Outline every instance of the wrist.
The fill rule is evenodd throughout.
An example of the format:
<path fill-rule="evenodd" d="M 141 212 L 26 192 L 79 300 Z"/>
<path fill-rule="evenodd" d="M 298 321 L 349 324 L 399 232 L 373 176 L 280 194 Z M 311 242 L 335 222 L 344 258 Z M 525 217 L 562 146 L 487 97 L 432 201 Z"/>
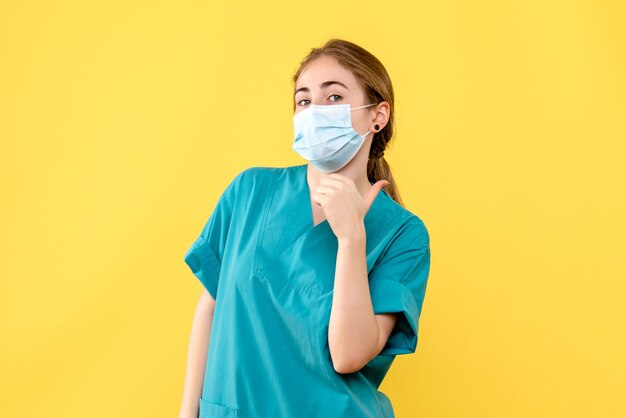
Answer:
<path fill-rule="evenodd" d="M 339 245 L 350 245 L 348 246 L 364 244 L 366 240 L 366 233 L 365 229 L 364 224 L 360 224 L 349 231 L 345 233 L 338 237 L 338 241 Z"/>

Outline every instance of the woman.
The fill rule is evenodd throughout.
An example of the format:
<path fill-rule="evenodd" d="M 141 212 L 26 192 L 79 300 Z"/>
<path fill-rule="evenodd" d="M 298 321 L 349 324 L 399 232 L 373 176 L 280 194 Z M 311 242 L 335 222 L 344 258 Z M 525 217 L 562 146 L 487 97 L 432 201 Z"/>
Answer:
<path fill-rule="evenodd" d="M 196 241 L 185 255 L 185 260 L 204 288 L 192 326 L 181 417 L 232 417 L 394 417 L 390 400 L 378 388 L 396 355 L 416 351 L 418 324 L 430 267 L 429 234 L 422 220 L 402 206 L 397 189 L 383 154 L 393 134 L 393 89 L 385 68 L 373 55 L 349 41 L 334 39 L 308 54 L 294 76 L 294 148 L 309 164 L 285 167 L 253 167 L 243 170 L 229 183 Z"/>

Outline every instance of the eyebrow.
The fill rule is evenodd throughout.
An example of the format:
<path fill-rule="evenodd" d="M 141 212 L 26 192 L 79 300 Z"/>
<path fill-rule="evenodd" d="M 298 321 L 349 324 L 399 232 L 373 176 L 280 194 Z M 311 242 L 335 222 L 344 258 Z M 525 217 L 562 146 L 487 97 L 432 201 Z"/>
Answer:
<path fill-rule="evenodd" d="M 348 90 L 349 90 L 347 86 L 344 84 L 338 81 L 326 81 L 320 84 L 320 89 L 324 89 L 328 87 L 333 84 L 337 84 L 343 87 Z M 301 87 L 294 92 L 294 96 L 299 92 L 301 91 L 306 92 L 310 92 L 310 89 L 307 87 Z"/>

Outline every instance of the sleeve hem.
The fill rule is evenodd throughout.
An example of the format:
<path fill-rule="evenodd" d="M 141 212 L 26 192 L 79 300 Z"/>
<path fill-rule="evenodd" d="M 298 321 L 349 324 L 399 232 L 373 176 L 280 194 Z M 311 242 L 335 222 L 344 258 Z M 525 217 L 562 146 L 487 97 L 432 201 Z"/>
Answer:
<path fill-rule="evenodd" d="M 374 312 L 375 314 L 390 313 L 399 313 L 403 314 L 399 318 L 383 349 L 379 354 L 405 354 L 414 353 L 417 346 L 418 332 L 420 309 L 410 290 L 402 284 L 392 280 L 378 279 L 370 283 L 370 290 Z"/>
<path fill-rule="evenodd" d="M 207 241 L 200 235 L 185 254 L 184 260 L 194 274 L 215 300 L 217 300 L 217 292 L 220 267 L 220 263 Z"/>

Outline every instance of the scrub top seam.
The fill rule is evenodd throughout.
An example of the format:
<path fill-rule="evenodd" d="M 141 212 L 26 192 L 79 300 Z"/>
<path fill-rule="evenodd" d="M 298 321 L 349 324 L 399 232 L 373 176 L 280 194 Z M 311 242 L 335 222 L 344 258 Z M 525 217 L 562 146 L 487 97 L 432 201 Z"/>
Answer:
<path fill-rule="evenodd" d="M 269 215 L 269 211 L 272 203 L 275 196 L 276 190 L 276 184 L 279 176 L 274 176 L 273 181 L 271 185 L 272 190 L 271 197 L 267 201 L 262 218 L 260 225 L 260 233 L 256 243 L 255 248 L 253 260 L 252 273 L 253 275 L 258 276 L 258 266 L 259 252 L 261 244 L 263 240 L 267 219 Z"/>

